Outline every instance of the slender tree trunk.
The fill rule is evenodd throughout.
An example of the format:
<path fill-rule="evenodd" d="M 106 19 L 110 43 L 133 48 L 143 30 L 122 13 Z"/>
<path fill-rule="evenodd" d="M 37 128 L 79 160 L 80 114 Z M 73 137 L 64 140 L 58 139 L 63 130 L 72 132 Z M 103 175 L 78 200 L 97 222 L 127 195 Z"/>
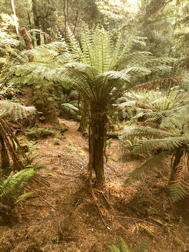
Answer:
<path fill-rule="evenodd" d="M 79 11 L 77 9 L 76 13 L 75 24 L 74 25 L 73 34 L 75 35 L 77 25 L 79 17 Z"/>
<path fill-rule="evenodd" d="M 104 114 L 104 109 L 101 105 L 93 104 L 91 106 L 90 131 L 89 140 L 89 168 L 91 171 L 94 170 L 96 177 L 96 181 L 98 185 L 103 185 L 104 181 L 105 181 L 104 168 L 104 151 L 106 139 L 106 126 L 107 118 L 105 112 Z"/>
<path fill-rule="evenodd" d="M 38 5 L 37 7 L 37 2 L 36 0 L 32 0 L 32 8 L 34 21 L 34 25 L 36 29 L 40 30 L 40 22 L 37 11 Z M 41 44 L 40 33 L 36 33 L 36 37 L 37 45 L 40 45 Z"/>
<path fill-rule="evenodd" d="M 11 0 L 11 5 L 13 13 L 13 17 L 15 22 L 15 27 L 17 36 L 19 36 L 19 30 L 18 19 L 16 15 L 15 2 L 14 0 Z"/>
<path fill-rule="evenodd" d="M 30 29 L 32 28 L 32 24 L 30 14 L 31 13 L 27 12 L 28 20 L 29 25 Z"/>
<path fill-rule="evenodd" d="M 66 8 L 67 4 L 67 0 L 64 0 L 63 8 L 64 16 L 64 26 L 65 32 L 64 30 L 65 34 L 64 32 L 65 35 L 65 39 L 66 38 L 67 30 L 67 6 Z"/>
<path fill-rule="evenodd" d="M 3 171 L 5 175 L 9 169 L 10 165 L 9 157 L 8 154 L 4 141 L 3 137 L 0 135 L 1 152 L 1 168 Z"/>

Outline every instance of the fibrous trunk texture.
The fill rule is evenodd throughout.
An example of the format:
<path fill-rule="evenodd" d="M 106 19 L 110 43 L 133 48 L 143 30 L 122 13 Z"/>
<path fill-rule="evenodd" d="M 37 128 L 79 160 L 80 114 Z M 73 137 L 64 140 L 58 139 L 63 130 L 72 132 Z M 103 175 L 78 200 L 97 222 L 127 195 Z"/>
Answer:
<path fill-rule="evenodd" d="M 103 184 L 105 180 L 104 169 L 104 153 L 106 138 L 106 125 L 107 119 L 105 111 L 107 111 L 100 105 L 96 104 L 92 104 L 91 107 L 90 125 L 89 136 L 89 169 L 94 171 L 96 176 L 96 181 L 98 185 L 102 185 Z"/>

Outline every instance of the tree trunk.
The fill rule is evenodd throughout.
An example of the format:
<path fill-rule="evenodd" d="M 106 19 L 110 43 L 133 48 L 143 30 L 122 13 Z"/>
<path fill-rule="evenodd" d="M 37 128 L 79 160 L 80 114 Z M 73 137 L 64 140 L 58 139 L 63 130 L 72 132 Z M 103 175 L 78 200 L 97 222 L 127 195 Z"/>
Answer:
<path fill-rule="evenodd" d="M 90 129 L 89 132 L 89 168 L 91 171 L 94 170 L 96 177 L 96 182 L 98 185 L 102 185 L 105 181 L 104 168 L 104 153 L 106 138 L 106 121 L 107 123 L 106 111 L 103 107 L 102 105 L 92 104 L 91 107 Z"/>
<path fill-rule="evenodd" d="M 40 30 L 41 26 L 40 28 L 40 21 L 38 15 L 38 10 L 37 12 L 38 6 L 37 2 L 36 0 L 32 0 L 32 9 L 33 13 L 34 25 L 36 29 Z M 36 33 L 37 46 L 38 45 L 42 44 L 41 43 L 40 33 Z"/>
<path fill-rule="evenodd" d="M 1 169 L 2 169 L 4 174 L 7 174 L 8 169 L 9 171 L 10 163 L 9 158 L 5 143 L 4 144 L 4 140 L 2 136 L 0 134 L 1 153 Z"/>
<path fill-rule="evenodd" d="M 15 22 L 15 27 L 17 36 L 19 36 L 19 29 L 18 20 L 16 14 L 15 4 L 14 0 L 11 0 L 11 5 L 13 13 L 13 17 Z"/>

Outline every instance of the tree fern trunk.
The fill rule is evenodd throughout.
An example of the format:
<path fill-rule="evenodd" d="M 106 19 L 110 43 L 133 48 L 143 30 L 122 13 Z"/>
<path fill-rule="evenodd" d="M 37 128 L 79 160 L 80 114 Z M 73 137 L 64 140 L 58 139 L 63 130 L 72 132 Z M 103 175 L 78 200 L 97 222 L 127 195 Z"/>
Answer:
<path fill-rule="evenodd" d="M 104 169 L 104 152 L 106 137 L 106 124 L 107 120 L 106 115 L 102 106 L 96 104 L 92 104 L 91 109 L 90 127 L 89 144 L 89 169 L 94 170 L 96 177 L 96 181 L 98 185 L 102 185 L 103 184 L 105 180 Z"/>

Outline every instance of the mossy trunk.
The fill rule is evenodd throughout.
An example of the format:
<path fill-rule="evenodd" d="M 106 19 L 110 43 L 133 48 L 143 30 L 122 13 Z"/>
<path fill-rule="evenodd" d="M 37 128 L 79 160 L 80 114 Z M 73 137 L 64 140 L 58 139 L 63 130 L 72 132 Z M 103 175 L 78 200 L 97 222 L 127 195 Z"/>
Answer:
<path fill-rule="evenodd" d="M 106 111 L 103 107 L 102 105 L 92 104 L 91 107 L 90 125 L 89 136 L 89 169 L 94 171 L 96 176 L 96 182 L 98 185 L 102 185 L 105 181 L 104 168 L 104 154 L 106 138 L 106 121 L 107 123 Z"/>

